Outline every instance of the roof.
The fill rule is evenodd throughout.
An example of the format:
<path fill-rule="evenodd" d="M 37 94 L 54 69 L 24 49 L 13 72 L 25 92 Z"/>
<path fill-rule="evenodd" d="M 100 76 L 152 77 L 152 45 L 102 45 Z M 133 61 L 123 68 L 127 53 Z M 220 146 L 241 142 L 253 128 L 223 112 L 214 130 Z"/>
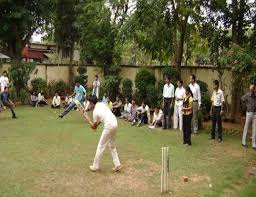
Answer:
<path fill-rule="evenodd" d="M 46 57 L 43 51 L 29 50 L 29 48 L 27 47 L 25 47 L 22 52 L 22 56 L 23 58 L 34 59 L 44 59 L 42 58 Z"/>
<path fill-rule="evenodd" d="M 0 59 L 9 59 L 11 58 L 7 56 L 2 53 L 0 53 Z"/>

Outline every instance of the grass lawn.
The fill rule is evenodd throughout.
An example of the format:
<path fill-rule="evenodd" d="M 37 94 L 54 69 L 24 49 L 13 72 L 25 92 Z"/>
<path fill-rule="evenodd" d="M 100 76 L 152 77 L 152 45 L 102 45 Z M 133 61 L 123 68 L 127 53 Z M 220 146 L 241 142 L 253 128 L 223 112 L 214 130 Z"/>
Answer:
<path fill-rule="evenodd" d="M 89 172 L 88 166 L 92 163 L 99 138 L 101 134 L 101 127 L 95 133 L 84 123 L 80 114 L 74 111 L 61 120 L 57 116 L 60 110 L 52 110 L 47 107 L 43 108 L 20 107 L 16 108 L 19 119 L 13 120 L 9 111 L 0 113 L 0 196 L 104 196 L 161 196 L 160 189 L 161 147 L 165 144 L 170 146 L 170 193 L 163 196 L 239 196 L 256 196 L 256 152 L 249 148 L 244 150 L 241 146 L 240 136 L 225 136 L 222 145 L 208 140 L 208 130 L 192 138 L 192 148 L 182 145 L 182 134 L 177 131 L 165 131 L 159 130 L 151 131 L 146 127 L 133 127 L 119 119 L 119 130 L 116 143 L 123 168 L 122 173 L 111 173 L 113 165 L 108 149 L 105 153 L 102 162 L 102 171 L 98 173 Z M 186 184 L 182 181 L 182 176 L 188 176 L 189 180 Z"/>

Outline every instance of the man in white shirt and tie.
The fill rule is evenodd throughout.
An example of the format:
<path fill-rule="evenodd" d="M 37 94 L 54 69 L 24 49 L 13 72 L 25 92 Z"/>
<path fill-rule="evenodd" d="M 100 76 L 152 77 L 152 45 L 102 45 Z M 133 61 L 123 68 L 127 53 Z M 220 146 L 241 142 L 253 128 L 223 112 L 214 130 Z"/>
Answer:
<path fill-rule="evenodd" d="M 201 105 L 201 94 L 200 87 L 196 82 L 196 77 L 193 73 L 190 77 L 190 82 L 189 86 L 193 94 L 193 116 L 192 123 L 193 127 L 193 131 L 196 135 L 198 132 L 198 120 L 199 112 Z"/>
<path fill-rule="evenodd" d="M 164 113 L 163 122 L 163 129 L 170 129 L 171 127 L 171 107 L 173 102 L 174 96 L 174 90 L 175 90 L 174 86 L 171 82 L 170 80 L 170 76 L 167 76 L 166 79 L 166 84 L 164 85 L 163 92 L 163 109 Z"/>
<path fill-rule="evenodd" d="M 180 80 L 177 82 L 177 86 L 178 86 L 175 91 L 175 97 L 174 114 L 174 119 L 173 117 L 174 123 L 174 129 L 178 129 L 178 125 L 180 130 L 182 131 L 183 127 L 183 116 L 182 112 L 183 104 L 183 100 L 185 96 L 185 89 L 183 87 L 183 82 L 184 81 Z"/>

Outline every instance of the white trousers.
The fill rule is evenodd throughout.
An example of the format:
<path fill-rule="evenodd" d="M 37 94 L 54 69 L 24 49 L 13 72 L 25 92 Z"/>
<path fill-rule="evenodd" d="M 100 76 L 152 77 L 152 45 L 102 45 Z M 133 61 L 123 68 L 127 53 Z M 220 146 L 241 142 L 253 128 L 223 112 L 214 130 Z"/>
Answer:
<path fill-rule="evenodd" d="M 183 125 L 182 126 L 183 122 L 182 107 L 184 106 L 180 105 L 182 106 L 175 105 L 174 108 L 174 114 L 173 119 L 174 123 L 173 126 L 174 124 L 174 129 L 177 129 L 179 124 L 179 128 L 182 132 L 183 127 L 182 129 Z"/>
<path fill-rule="evenodd" d="M 108 129 L 104 128 L 98 144 L 96 154 L 94 160 L 93 167 L 97 169 L 101 168 L 100 167 L 100 163 L 104 152 L 107 146 L 108 146 L 109 149 L 112 156 L 112 157 L 114 164 L 116 167 L 121 165 L 119 159 L 117 151 L 114 142 L 115 144 L 115 140 L 117 129 L 116 127 L 112 129 Z"/>
<path fill-rule="evenodd" d="M 246 139 L 248 130 L 251 125 L 252 127 L 252 147 L 256 148 L 256 113 L 251 112 L 247 112 L 246 115 L 246 120 L 243 132 L 242 143 L 244 145 L 246 145 Z"/>

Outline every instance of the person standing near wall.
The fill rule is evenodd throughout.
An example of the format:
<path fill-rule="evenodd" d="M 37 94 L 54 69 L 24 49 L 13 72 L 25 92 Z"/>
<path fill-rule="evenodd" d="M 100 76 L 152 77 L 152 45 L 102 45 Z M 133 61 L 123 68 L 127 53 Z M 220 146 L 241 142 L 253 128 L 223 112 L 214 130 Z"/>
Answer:
<path fill-rule="evenodd" d="M 211 99 L 212 103 L 210 113 L 211 118 L 212 116 L 212 123 L 211 138 L 209 139 L 214 140 L 215 138 L 216 123 L 217 123 L 218 129 L 218 141 L 219 143 L 222 142 L 222 122 L 221 117 L 223 114 L 223 109 L 225 100 L 223 91 L 219 88 L 219 84 L 218 80 L 214 80 L 213 83 L 213 88 L 214 90 Z"/>
<path fill-rule="evenodd" d="M 196 77 L 193 73 L 190 77 L 190 82 L 189 86 L 192 92 L 193 96 L 193 117 L 192 122 L 194 135 L 198 133 L 198 126 L 199 112 L 201 105 L 201 94 L 200 87 L 196 82 Z"/>
<path fill-rule="evenodd" d="M 9 83 L 9 80 L 7 76 L 7 72 L 5 70 L 0 78 L 0 89 L 1 87 L 0 93 L 4 92 L 5 87 L 8 87 Z"/>
<path fill-rule="evenodd" d="M 246 142 L 247 133 L 250 126 L 252 126 L 252 146 L 255 151 L 256 149 L 256 92 L 255 85 L 251 84 L 253 85 L 250 85 L 250 92 L 244 95 L 241 99 L 243 104 L 246 105 L 246 121 L 244 127 L 243 135 L 242 140 L 242 145 L 243 147 L 247 147 Z"/>
<path fill-rule="evenodd" d="M 183 87 L 183 82 L 184 81 L 180 80 L 177 82 L 177 86 L 178 86 L 175 91 L 175 96 L 174 113 L 174 119 L 173 117 L 174 123 L 174 129 L 178 129 L 178 125 L 181 132 L 182 130 L 183 117 L 182 112 L 183 104 L 183 100 L 185 96 L 185 89 Z"/>
<path fill-rule="evenodd" d="M 99 78 L 98 75 L 95 75 L 95 79 L 93 83 L 93 90 L 92 95 L 94 95 L 98 98 L 99 98 L 100 84 Z"/>
<path fill-rule="evenodd" d="M 163 92 L 163 109 L 164 113 L 163 122 L 163 129 L 170 129 L 171 127 L 171 109 L 174 97 L 174 89 L 175 89 L 173 84 L 171 83 L 170 76 L 167 76 L 166 79 L 166 84 L 164 85 Z"/>

